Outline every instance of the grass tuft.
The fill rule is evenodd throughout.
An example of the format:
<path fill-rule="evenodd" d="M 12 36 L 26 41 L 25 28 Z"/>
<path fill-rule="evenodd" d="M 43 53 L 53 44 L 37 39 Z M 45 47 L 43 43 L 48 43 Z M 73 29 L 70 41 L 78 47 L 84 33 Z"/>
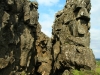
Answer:
<path fill-rule="evenodd" d="M 100 75 L 100 61 L 96 61 L 96 67 L 95 71 L 85 70 L 84 71 L 72 70 L 72 73 L 71 71 L 72 75 Z"/>

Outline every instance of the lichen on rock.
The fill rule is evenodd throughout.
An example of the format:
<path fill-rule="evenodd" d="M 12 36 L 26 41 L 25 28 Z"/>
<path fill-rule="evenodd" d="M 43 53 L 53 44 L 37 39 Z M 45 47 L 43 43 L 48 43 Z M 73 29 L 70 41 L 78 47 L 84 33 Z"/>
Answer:
<path fill-rule="evenodd" d="M 52 30 L 52 38 L 50 38 L 41 31 L 41 26 L 38 21 L 39 17 L 38 11 L 38 5 L 37 1 L 30 2 L 29 0 L 0 0 L 0 75 L 65 75 L 65 72 L 69 74 L 71 69 L 76 69 L 78 70 L 83 69 L 94 70 L 95 66 L 95 58 L 91 49 L 90 48 L 90 31 L 89 33 L 90 25 L 90 13 L 91 5 L 90 0 L 67 0 L 64 9 L 63 9 L 57 13 L 56 14 L 55 19 Z"/>
<path fill-rule="evenodd" d="M 60 11 L 56 14 L 56 18 L 53 26 L 53 32 L 52 30 L 53 36 L 53 41 L 52 39 L 53 45 L 51 46 L 55 47 L 55 45 L 59 40 L 60 44 L 60 47 L 57 51 L 59 51 L 60 48 L 60 50 L 60 52 L 56 54 L 56 53 L 55 49 L 59 48 L 57 47 L 51 51 L 55 52 L 54 53 L 53 57 L 54 56 L 56 55 L 56 57 L 54 57 L 54 61 L 56 62 L 53 62 L 54 67 L 53 71 L 54 70 L 55 75 L 59 75 L 59 70 L 61 74 L 61 69 L 63 73 L 65 69 L 66 70 L 76 69 L 81 70 L 81 68 L 85 69 L 92 70 L 95 68 L 95 60 L 92 50 L 90 48 L 90 31 L 89 33 L 90 25 L 90 10 L 91 5 L 90 0 L 67 0 L 66 4 L 63 10 Z"/>

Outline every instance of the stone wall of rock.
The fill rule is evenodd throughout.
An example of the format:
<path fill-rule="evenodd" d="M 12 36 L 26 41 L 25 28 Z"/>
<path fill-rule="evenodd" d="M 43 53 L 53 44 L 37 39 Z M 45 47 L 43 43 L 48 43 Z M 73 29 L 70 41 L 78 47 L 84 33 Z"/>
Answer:
<path fill-rule="evenodd" d="M 90 27 L 90 13 L 91 5 L 90 0 L 67 0 L 64 9 L 58 12 L 55 17 L 55 20 L 52 31 L 52 37 L 54 38 L 50 38 L 44 34 L 41 30 L 41 26 L 38 21 L 39 15 L 37 10 L 38 8 L 38 3 L 35 1 L 31 2 L 27 0 L 0 0 L 0 75 L 65 75 L 63 74 L 73 69 L 78 69 L 78 70 L 82 69 L 86 69 L 93 70 L 95 67 L 95 59 L 92 51 L 89 46 L 90 44 L 90 35 L 89 31 Z"/>
<path fill-rule="evenodd" d="M 53 38 L 52 43 L 53 41 L 53 50 L 54 58 L 53 56 L 54 62 L 53 61 L 54 69 L 54 73 L 56 72 L 57 73 L 58 71 L 58 74 L 56 74 L 54 75 L 59 75 L 59 72 L 61 73 L 60 71 L 64 72 L 64 70 L 76 69 L 80 70 L 81 69 L 86 69 L 93 70 L 95 67 L 95 60 L 92 50 L 90 48 L 90 31 L 89 33 L 90 25 L 90 13 L 91 5 L 90 0 L 67 0 L 66 4 L 63 10 L 62 10 L 57 13 L 56 12 L 55 20 L 52 31 Z"/>
<path fill-rule="evenodd" d="M 50 65 L 49 59 L 51 59 L 50 53 L 50 49 L 52 49 L 48 46 L 51 46 L 47 43 L 49 43 L 49 37 L 48 37 L 44 34 L 41 31 L 41 27 L 39 23 L 38 24 L 38 19 L 39 17 L 37 9 L 38 9 L 38 3 L 36 1 L 32 2 L 31 2 L 27 0 L 0 0 L 0 75 L 24 75 L 22 74 L 26 73 L 30 75 L 30 74 L 34 74 L 38 75 L 38 71 L 40 73 L 45 72 L 40 69 L 37 68 L 40 68 L 49 64 Z M 49 72 L 50 72 L 49 68 L 48 71 Z M 48 70 L 45 68 L 44 68 L 44 69 Z"/>

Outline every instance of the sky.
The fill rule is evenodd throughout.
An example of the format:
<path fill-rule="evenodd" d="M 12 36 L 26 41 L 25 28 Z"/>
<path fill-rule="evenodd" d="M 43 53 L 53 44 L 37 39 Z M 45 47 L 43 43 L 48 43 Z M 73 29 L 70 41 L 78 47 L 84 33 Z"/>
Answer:
<path fill-rule="evenodd" d="M 52 27 L 55 17 L 55 13 L 56 13 L 62 9 L 63 9 L 64 6 L 66 2 L 66 0 L 37 0 L 37 1 L 39 4 L 38 13 L 39 11 L 39 23 L 41 24 L 42 28 L 41 30 L 48 36 L 51 37 Z M 91 49 L 92 49 L 95 56 L 95 58 L 100 58 L 100 14 L 99 16 L 100 10 L 100 0 L 91 0 L 92 7 L 91 8 L 91 21 L 90 19 L 91 25 L 91 30 L 90 28 L 91 37 L 90 37 L 91 39 L 90 42 L 91 40 L 90 45 Z M 35 0 L 30 0 L 33 1 Z"/>

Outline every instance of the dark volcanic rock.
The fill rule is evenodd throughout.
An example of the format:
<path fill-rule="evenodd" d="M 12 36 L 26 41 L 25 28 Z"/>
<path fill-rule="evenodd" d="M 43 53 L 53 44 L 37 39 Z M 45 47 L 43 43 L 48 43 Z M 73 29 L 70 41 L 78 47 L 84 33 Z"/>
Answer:
<path fill-rule="evenodd" d="M 41 32 L 41 27 L 39 23 L 38 24 L 38 19 L 39 17 L 37 9 L 38 9 L 38 3 L 36 1 L 32 2 L 25 0 L 0 0 L 0 75 L 19 75 L 23 73 L 32 74 L 37 74 L 44 72 L 46 69 L 48 74 L 49 72 L 50 74 L 51 66 L 51 61 L 52 55 L 51 57 L 50 51 L 51 47 L 49 39 L 51 39 Z M 43 68 L 41 71 L 41 67 Z M 47 67 L 44 67 L 45 66 Z"/>
<path fill-rule="evenodd" d="M 81 70 L 79 69 L 84 69 L 93 70 L 95 67 L 95 60 L 92 50 L 91 51 L 89 44 L 90 46 L 90 31 L 89 33 L 90 25 L 90 6 L 91 8 L 90 0 L 67 0 L 66 4 L 63 10 L 62 10 L 57 13 L 56 12 L 56 17 L 53 27 L 52 31 L 53 37 L 53 41 L 52 39 L 53 45 L 53 54 L 54 58 L 53 62 L 54 70 L 53 68 L 55 75 L 60 75 L 59 74 L 59 71 L 61 74 L 61 71 L 64 72 L 64 70 L 76 69 Z M 58 71 L 58 74 L 57 73 Z"/>
<path fill-rule="evenodd" d="M 91 7 L 90 0 L 67 0 L 66 4 L 63 10 L 59 11 L 56 15 L 55 21 L 53 26 L 52 33 L 53 38 L 52 39 L 47 36 L 42 32 L 41 31 L 41 27 L 38 21 L 39 15 L 37 10 L 38 8 L 38 3 L 35 1 L 31 2 L 27 0 L 0 0 L 0 75 L 60 75 L 71 74 L 68 72 L 72 69 L 78 69 L 78 70 L 82 69 L 86 69 L 93 70 L 95 67 L 95 59 L 93 54 L 92 51 L 89 46 L 90 44 L 90 35 L 89 31 L 90 27 L 90 9 Z"/>

